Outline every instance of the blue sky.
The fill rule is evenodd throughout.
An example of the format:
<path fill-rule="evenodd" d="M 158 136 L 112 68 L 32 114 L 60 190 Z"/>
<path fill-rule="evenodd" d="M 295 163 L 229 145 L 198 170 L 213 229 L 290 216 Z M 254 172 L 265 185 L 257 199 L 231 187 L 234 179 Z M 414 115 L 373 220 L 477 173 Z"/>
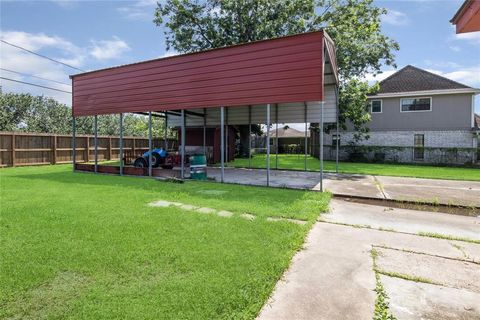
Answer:
<path fill-rule="evenodd" d="M 163 29 L 152 22 L 156 0 L 108 1 L 15 1 L 1 0 L 1 38 L 8 41 L 65 62 L 84 70 L 89 70 L 160 57 L 170 54 L 165 51 Z M 387 8 L 390 12 L 382 18 L 382 27 L 385 33 L 399 42 L 401 47 L 400 51 L 396 53 L 398 68 L 410 64 L 429 70 L 474 87 L 480 87 L 480 32 L 457 35 L 449 21 L 464 0 L 438 0 L 396 1 L 384 0 L 376 1 L 377 5 Z M 1 43 L 1 67 L 17 71 L 69 83 L 68 75 L 76 71 L 10 47 Z M 70 104 L 70 96 L 67 94 L 1 80 L 2 91 L 28 92 L 52 96 L 65 103 Z M 44 81 L 1 71 L 4 77 L 50 86 L 69 91 L 68 86 Z M 368 80 L 380 80 L 394 72 L 392 68 L 385 67 L 383 73 L 375 78 L 369 75 Z M 476 110 L 480 113 L 480 97 L 477 97 Z"/>

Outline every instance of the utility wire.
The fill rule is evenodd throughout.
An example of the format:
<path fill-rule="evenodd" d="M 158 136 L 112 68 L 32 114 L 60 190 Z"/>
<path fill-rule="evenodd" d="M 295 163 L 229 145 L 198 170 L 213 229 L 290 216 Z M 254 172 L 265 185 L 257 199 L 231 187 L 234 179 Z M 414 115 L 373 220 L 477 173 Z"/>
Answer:
<path fill-rule="evenodd" d="M 54 59 L 41 54 L 35 52 L 20 46 L 14 44 L 9 42 L 2 39 L 0 39 L 0 41 L 4 43 L 14 47 L 25 51 L 38 56 L 49 60 L 63 65 L 82 72 L 85 72 L 85 70 L 83 70 L 68 64 Z"/>
<path fill-rule="evenodd" d="M 71 84 L 66 83 L 54 80 L 41 77 L 33 75 L 20 72 L 8 69 L 2 68 L 0 66 L 0 70 L 1 70 L 17 74 L 24 76 L 29 77 L 37 78 L 42 80 L 49 81 L 59 84 L 69 86 L 71 86 Z"/>
<path fill-rule="evenodd" d="M 71 94 L 72 92 L 67 91 L 50 87 L 46 86 L 44 86 L 27 82 L 11 79 L 10 78 L 0 77 L 0 79 L 16 82 L 29 85 L 38 87 L 48 89 L 57 91 Z"/>

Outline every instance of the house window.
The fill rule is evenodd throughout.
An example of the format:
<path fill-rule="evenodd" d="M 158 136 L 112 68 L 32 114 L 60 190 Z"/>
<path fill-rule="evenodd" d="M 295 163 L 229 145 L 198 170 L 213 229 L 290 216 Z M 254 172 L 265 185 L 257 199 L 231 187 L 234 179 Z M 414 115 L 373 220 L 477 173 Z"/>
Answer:
<path fill-rule="evenodd" d="M 414 137 L 414 161 L 420 161 L 424 160 L 424 134 L 415 134 Z"/>
<path fill-rule="evenodd" d="M 370 101 L 370 109 L 371 113 L 382 113 L 382 100 L 374 100 Z"/>
<path fill-rule="evenodd" d="M 337 145 L 337 141 L 338 141 L 338 145 L 340 146 L 341 138 L 340 134 L 336 135 L 338 134 L 332 134 L 332 146 L 336 146 Z"/>
<path fill-rule="evenodd" d="M 431 111 L 431 98 L 427 97 L 428 98 L 405 98 L 401 99 L 401 112 L 405 112 L 426 111 Z"/>

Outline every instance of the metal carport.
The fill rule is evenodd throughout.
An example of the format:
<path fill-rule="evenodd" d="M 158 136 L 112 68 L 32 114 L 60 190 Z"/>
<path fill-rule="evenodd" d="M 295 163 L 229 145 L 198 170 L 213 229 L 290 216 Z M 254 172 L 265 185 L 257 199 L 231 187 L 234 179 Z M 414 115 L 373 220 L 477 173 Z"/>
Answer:
<path fill-rule="evenodd" d="M 272 122 L 272 110 L 275 117 L 275 122 L 320 123 L 320 151 L 323 147 L 323 123 L 336 123 L 338 116 L 338 79 L 334 43 L 324 31 L 319 31 L 260 41 L 205 51 L 152 60 L 78 74 L 71 76 L 73 91 L 72 97 L 73 131 L 75 135 L 75 117 L 95 115 L 95 124 L 98 114 L 119 114 L 121 129 L 124 112 L 147 113 L 151 120 L 152 114 L 166 117 L 169 125 L 181 127 L 183 141 L 186 126 L 221 126 L 222 150 L 224 146 L 225 117 L 228 112 L 228 125 L 237 124 L 265 123 L 268 127 Z M 184 177 L 185 143 L 183 142 L 180 150 L 182 158 L 181 176 Z M 323 152 L 320 152 L 320 188 L 322 191 L 323 161 Z M 267 143 L 267 186 L 269 182 L 269 143 Z M 222 183 L 224 174 L 224 154 L 223 149 L 221 153 Z M 119 174 L 123 174 L 123 167 L 121 163 Z M 121 141 L 120 146 L 121 159 L 123 153 Z M 150 177 L 152 173 L 150 160 L 149 169 Z M 94 166 L 97 173 L 97 159 Z M 75 140 L 73 160 L 75 160 Z M 95 160 L 97 147 L 95 142 Z"/>

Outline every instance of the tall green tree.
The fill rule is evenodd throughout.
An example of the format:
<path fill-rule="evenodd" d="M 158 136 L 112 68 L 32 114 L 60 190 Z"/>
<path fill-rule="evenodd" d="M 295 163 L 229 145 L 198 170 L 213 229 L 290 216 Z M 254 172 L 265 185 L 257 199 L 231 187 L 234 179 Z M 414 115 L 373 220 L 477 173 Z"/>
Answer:
<path fill-rule="evenodd" d="M 72 123 L 71 108 L 51 98 L 40 96 L 34 96 L 30 94 L 4 93 L 0 91 L 0 131 L 10 131 L 33 132 L 60 134 L 72 134 Z M 124 136 L 135 136 L 148 137 L 148 117 L 142 115 L 130 114 L 124 114 Z M 119 117 L 116 113 L 111 115 L 102 115 L 98 116 L 98 131 L 99 135 L 119 135 Z M 78 134 L 94 134 L 94 116 L 76 117 L 76 130 Z M 154 137 L 163 137 L 164 133 L 164 119 L 152 118 L 152 132 Z M 170 137 L 173 132 L 168 132 Z"/>
<path fill-rule="evenodd" d="M 336 43 L 338 69 L 341 82 L 340 87 L 340 95 L 356 92 L 347 99 L 340 98 L 340 108 L 342 127 L 349 121 L 361 132 L 369 119 L 366 104 L 366 95 L 370 90 L 367 85 L 358 80 L 364 78 L 367 73 L 374 74 L 379 73 L 383 65 L 395 65 L 394 52 L 399 49 L 398 43 L 383 34 L 381 28 L 381 16 L 387 13 L 386 9 L 375 6 L 372 0 L 201 0 L 167 0 L 156 8 L 154 22 L 159 26 L 165 26 L 166 47 L 184 53 L 214 48 L 317 30 L 324 28 Z M 358 99 L 353 105 L 344 103 L 354 97 Z"/>

